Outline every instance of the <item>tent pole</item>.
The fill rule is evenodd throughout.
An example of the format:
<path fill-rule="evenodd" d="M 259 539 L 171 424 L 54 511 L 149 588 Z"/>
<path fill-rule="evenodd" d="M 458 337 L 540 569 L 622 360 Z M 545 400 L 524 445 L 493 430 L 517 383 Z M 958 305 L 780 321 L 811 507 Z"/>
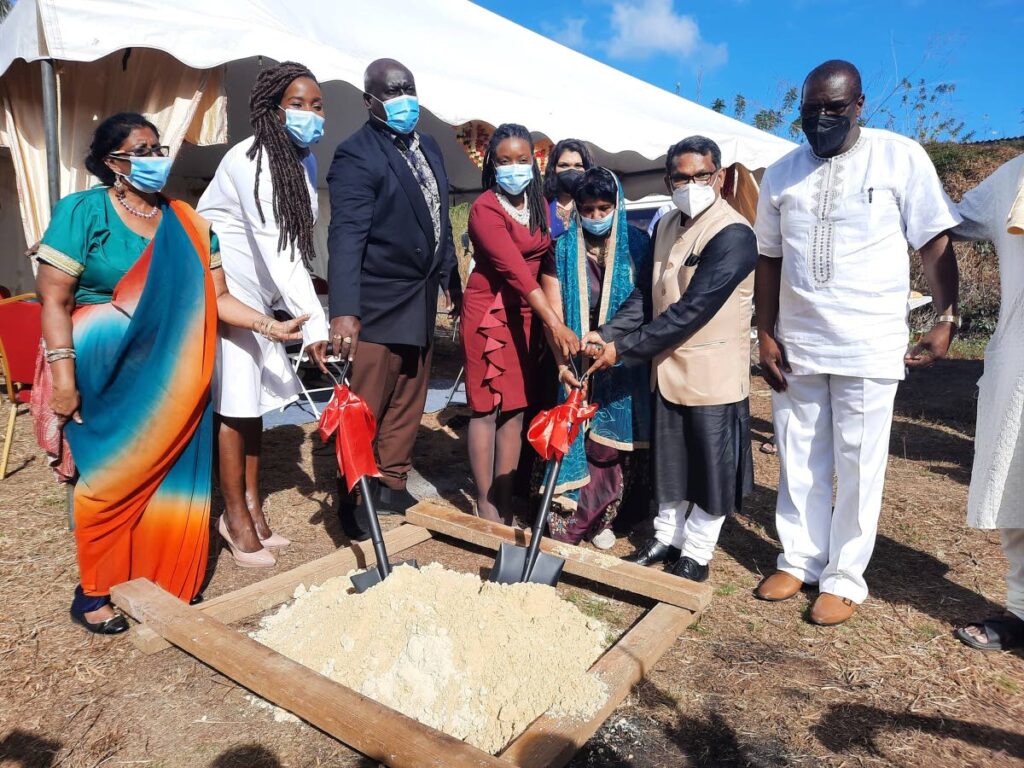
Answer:
<path fill-rule="evenodd" d="M 42 67 L 42 101 L 48 182 L 49 202 L 52 210 L 60 198 L 60 170 L 58 136 L 57 91 L 56 77 L 53 59 L 42 59 L 41 63 Z"/>

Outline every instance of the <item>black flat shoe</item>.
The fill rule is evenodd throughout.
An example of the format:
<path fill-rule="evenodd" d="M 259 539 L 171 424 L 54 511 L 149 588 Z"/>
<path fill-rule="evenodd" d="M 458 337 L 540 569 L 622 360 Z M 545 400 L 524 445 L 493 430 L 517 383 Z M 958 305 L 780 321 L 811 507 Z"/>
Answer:
<path fill-rule="evenodd" d="M 97 623 L 90 622 L 85 619 L 84 613 L 71 609 L 70 614 L 72 621 L 81 626 L 89 632 L 96 634 L 108 635 L 119 634 L 125 632 L 130 628 L 127 620 L 124 616 L 119 614 L 109 619 Z"/>
<path fill-rule="evenodd" d="M 696 582 L 703 582 L 708 578 L 709 572 L 709 565 L 701 565 L 691 558 L 685 556 L 680 558 L 676 564 L 669 570 L 673 575 Z"/>
<path fill-rule="evenodd" d="M 198 594 L 189 601 L 190 606 L 198 605 L 204 601 L 204 597 L 201 593 Z"/>
<path fill-rule="evenodd" d="M 662 563 L 672 567 L 678 561 L 681 553 L 680 549 L 660 542 L 656 538 L 652 538 L 647 541 L 633 554 L 623 558 L 626 561 L 646 566 Z"/>

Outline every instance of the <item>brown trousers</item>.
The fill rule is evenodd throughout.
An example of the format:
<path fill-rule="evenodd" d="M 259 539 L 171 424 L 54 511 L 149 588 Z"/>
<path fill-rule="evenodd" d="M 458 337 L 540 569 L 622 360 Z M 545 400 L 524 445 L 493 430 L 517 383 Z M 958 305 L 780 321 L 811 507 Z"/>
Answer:
<path fill-rule="evenodd" d="M 382 484 L 394 490 L 404 490 L 412 463 L 413 448 L 423 413 L 428 387 L 432 354 L 432 346 L 425 349 L 417 346 L 397 344 L 387 345 L 360 340 L 354 357 L 351 390 L 366 401 L 377 420 L 377 431 L 374 442 L 374 448 L 382 478 Z"/>

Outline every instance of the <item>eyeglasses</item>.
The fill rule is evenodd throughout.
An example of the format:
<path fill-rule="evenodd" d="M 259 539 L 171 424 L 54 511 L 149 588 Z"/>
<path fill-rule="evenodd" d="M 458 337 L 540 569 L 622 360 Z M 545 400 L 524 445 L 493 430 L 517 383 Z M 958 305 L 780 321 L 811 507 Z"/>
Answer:
<path fill-rule="evenodd" d="M 674 174 L 670 177 L 673 188 L 677 188 L 691 183 L 695 183 L 701 186 L 705 186 L 709 184 L 712 178 L 718 171 L 702 172 L 691 176 L 683 174 Z"/>
<path fill-rule="evenodd" d="M 824 115 L 837 116 L 842 114 L 846 109 L 860 98 L 860 93 L 846 101 L 835 101 L 818 104 L 802 104 L 800 108 L 800 114 L 802 118 L 807 118 L 819 115 Z"/>
<path fill-rule="evenodd" d="M 107 156 L 117 159 L 129 159 L 133 157 L 141 158 L 148 157 L 168 157 L 170 152 L 170 147 L 165 145 L 155 145 L 147 147 L 143 146 L 130 149 L 132 150 L 112 152 Z"/>

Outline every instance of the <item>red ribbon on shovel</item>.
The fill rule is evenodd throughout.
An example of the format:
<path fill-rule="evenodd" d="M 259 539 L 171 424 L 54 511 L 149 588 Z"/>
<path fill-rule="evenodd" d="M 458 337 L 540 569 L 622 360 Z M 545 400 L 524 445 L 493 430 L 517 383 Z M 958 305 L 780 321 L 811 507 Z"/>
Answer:
<path fill-rule="evenodd" d="M 319 423 L 319 433 L 322 441 L 327 442 L 331 434 L 335 433 L 335 448 L 340 472 L 344 476 L 350 492 L 363 476 L 377 477 L 381 476 L 375 460 L 372 443 L 376 430 L 376 420 L 370 408 L 364 400 L 352 392 L 347 385 L 335 382 L 333 399 L 322 412 Z"/>
<path fill-rule="evenodd" d="M 597 412 L 598 404 L 585 404 L 583 389 L 573 389 L 565 402 L 549 410 L 540 412 L 531 422 L 527 434 L 528 441 L 543 459 L 564 458 L 577 436 L 582 423 L 590 419 Z"/>

